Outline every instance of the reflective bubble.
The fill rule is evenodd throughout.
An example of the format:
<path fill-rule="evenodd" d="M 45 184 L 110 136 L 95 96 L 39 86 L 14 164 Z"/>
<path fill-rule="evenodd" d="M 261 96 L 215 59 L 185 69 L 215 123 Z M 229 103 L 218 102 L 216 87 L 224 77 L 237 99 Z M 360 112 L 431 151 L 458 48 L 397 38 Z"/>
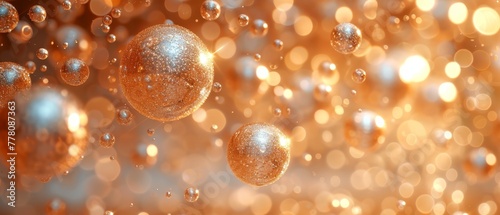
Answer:
<path fill-rule="evenodd" d="M 167 191 L 165 195 L 167 198 L 170 198 L 172 195 L 173 194 L 169 191 Z"/>
<path fill-rule="evenodd" d="M 403 200 L 398 200 L 397 204 L 397 208 L 400 210 L 404 210 L 406 206 L 406 202 Z"/>
<path fill-rule="evenodd" d="M 212 55 L 198 37 L 190 31 L 180 26 L 163 24 L 154 26 L 146 29 L 137 34 L 124 51 L 121 62 L 120 77 L 121 87 L 126 98 L 137 111 L 149 118 L 161 121 L 172 121 L 186 117 L 196 110 L 204 103 L 210 92 L 213 84 L 214 72 Z"/>
<path fill-rule="evenodd" d="M 113 134 L 106 132 L 107 133 L 103 133 L 100 138 L 99 141 L 100 146 L 107 148 L 109 148 L 113 146 L 115 142 L 115 138 Z"/>
<path fill-rule="evenodd" d="M 151 128 L 150 127 L 147 131 L 148 136 L 153 136 L 155 132 L 155 129 Z"/>
<path fill-rule="evenodd" d="M 221 8 L 218 2 L 212 0 L 208 0 L 203 2 L 200 8 L 201 15 L 205 20 L 209 20 L 210 21 L 215 20 L 219 17 L 221 12 Z"/>
<path fill-rule="evenodd" d="M 190 188 L 192 187 L 185 189 L 184 197 L 186 201 L 191 202 L 195 202 L 198 200 L 200 193 L 199 195 L 199 190 L 195 188 Z"/>
<path fill-rule="evenodd" d="M 36 54 L 37 58 L 41 60 L 44 60 L 48 58 L 49 54 L 48 50 L 44 48 L 40 48 L 40 50 L 39 48 Z"/>
<path fill-rule="evenodd" d="M 45 65 L 41 65 L 40 70 L 41 72 L 45 72 L 47 70 L 47 66 Z"/>
<path fill-rule="evenodd" d="M 255 54 L 254 55 L 254 60 L 257 62 L 261 60 L 261 55 L 257 53 Z"/>
<path fill-rule="evenodd" d="M 275 41 L 274 39 L 273 45 L 275 49 L 279 50 L 279 51 L 283 49 L 283 42 L 281 40 L 277 39 Z"/>
<path fill-rule="evenodd" d="M 284 173 L 287 169 L 290 161 L 290 140 L 276 127 L 270 124 L 262 123 L 251 123 L 243 126 L 236 131 L 231 138 L 228 144 L 227 151 L 227 157 L 229 165 L 235 176 L 245 183 L 256 186 L 263 186 L 268 185 L 278 180 Z"/>
<path fill-rule="evenodd" d="M 33 30 L 29 23 L 25 21 L 21 20 L 20 20 L 14 30 L 9 33 L 8 36 L 13 42 L 20 44 L 28 42 L 32 37 L 33 35 Z"/>
<path fill-rule="evenodd" d="M 330 42 L 332 47 L 338 52 L 342 54 L 348 54 L 352 53 L 358 49 L 361 44 L 362 39 L 362 35 L 361 30 L 354 25 L 350 23 L 341 23 L 334 28 L 331 33 Z"/>
<path fill-rule="evenodd" d="M 65 62 L 61 68 L 59 73 L 61 78 L 66 84 L 74 86 L 78 86 L 81 85 L 86 82 L 89 77 L 90 73 L 89 68 L 86 64 L 86 63 L 79 59 L 75 58 L 70 58 Z"/>
<path fill-rule="evenodd" d="M 72 6 L 72 5 L 71 1 L 67 0 L 64 0 L 61 4 L 63 9 L 66 10 L 71 10 Z"/>
<path fill-rule="evenodd" d="M 344 129 L 345 138 L 348 143 L 352 146 L 362 150 L 372 150 L 377 148 L 381 144 L 385 141 L 385 121 L 382 117 L 371 111 L 364 110 L 360 112 L 355 112 L 351 118 L 347 119 Z"/>
<path fill-rule="evenodd" d="M 251 33 L 255 36 L 260 36 L 258 37 L 264 36 L 267 34 L 269 26 L 268 25 L 264 20 L 260 19 L 257 19 L 253 21 L 250 27 L 250 29 Z"/>
<path fill-rule="evenodd" d="M 0 62 L 0 108 L 6 107 L 8 101 L 14 99 L 16 94 L 25 92 L 31 88 L 31 79 L 29 74 L 27 70 L 23 67 L 15 63 L 11 62 Z"/>
<path fill-rule="evenodd" d="M 486 148 L 482 147 L 480 148 L 474 149 L 470 152 L 465 161 L 464 165 L 464 169 L 470 179 L 486 179 L 492 176 L 495 171 L 497 161 L 496 157 L 492 152 L 492 151 Z"/>
<path fill-rule="evenodd" d="M 275 108 L 273 111 L 273 115 L 277 117 L 281 116 L 282 112 L 280 108 Z"/>
<path fill-rule="evenodd" d="M 111 11 L 111 16 L 114 18 L 118 18 L 120 17 L 122 12 L 121 11 L 121 10 L 117 8 L 113 8 Z"/>
<path fill-rule="evenodd" d="M 29 96 L 23 97 L 16 97 L 16 128 L 15 133 L 17 158 L 16 159 L 16 173 L 42 178 L 50 177 L 55 175 L 59 175 L 73 168 L 79 161 L 86 151 L 88 142 L 88 132 L 86 127 L 88 119 L 85 112 L 74 97 L 67 90 L 59 90 L 55 88 L 40 87 L 36 87 L 31 89 Z M 7 123 L 0 125 L 0 135 L 7 137 Z M 7 151 L 7 147 L 0 147 L 1 155 L 6 155 Z M 1 113 L 0 117 L 6 117 L 7 113 Z M 7 121 L 5 118 L 1 121 Z"/>
<path fill-rule="evenodd" d="M 38 23 L 39 23 L 43 22 L 46 18 L 47 14 L 45 8 L 39 5 L 35 5 L 31 7 L 28 13 L 29 16 L 31 21 Z"/>
<path fill-rule="evenodd" d="M 216 93 L 220 92 L 222 89 L 222 85 L 218 82 L 214 82 L 212 90 Z"/>
<path fill-rule="evenodd" d="M 102 17 L 102 23 L 105 25 L 111 25 L 113 20 L 111 16 L 109 15 L 105 15 L 107 16 Z"/>
<path fill-rule="evenodd" d="M 114 43 L 116 40 L 116 36 L 113 34 L 108 34 L 106 37 L 107 41 L 110 43 Z"/>
<path fill-rule="evenodd" d="M 240 14 L 238 17 L 238 21 L 239 25 L 243 27 L 248 25 L 249 23 L 249 17 L 245 14 Z"/>
<path fill-rule="evenodd" d="M 101 27 L 102 32 L 104 33 L 108 33 L 110 30 L 111 29 L 109 25 L 107 25 L 103 24 Z"/>
<path fill-rule="evenodd" d="M 26 65 L 24 66 L 27 71 L 29 74 L 33 74 L 35 72 L 36 68 L 36 64 L 32 61 L 28 61 L 24 64 Z"/>
<path fill-rule="evenodd" d="M 92 48 L 91 44 L 92 42 L 85 30 L 80 27 L 73 25 L 65 25 L 58 29 L 51 41 L 54 41 L 54 46 L 50 46 L 50 53 L 51 57 L 49 58 L 54 65 L 60 65 L 60 63 L 65 61 L 70 58 L 76 58 L 81 60 L 87 63 L 90 63 L 90 58 L 92 55 Z"/>
<path fill-rule="evenodd" d="M 128 125 L 132 122 L 133 116 L 133 115 L 129 109 L 125 107 L 118 109 L 117 110 L 117 114 L 116 119 L 119 124 L 124 125 Z"/>
<path fill-rule="evenodd" d="M 17 25 L 19 21 L 19 16 L 17 11 L 15 7 L 11 4 L 5 1 L 0 1 L 0 33 L 8 33 L 12 31 Z"/>
<path fill-rule="evenodd" d="M 314 97 L 317 101 L 324 102 L 328 102 L 331 98 L 333 95 L 333 89 L 331 85 L 325 84 L 319 84 L 315 86 L 313 93 Z"/>
<path fill-rule="evenodd" d="M 45 211 L 47 215 L 58 215 L 67 214 L 66 207 L 66 203 L 60 199 L 56 198 L 48 202 L 45 208 Z"/>
<path fill-rule="evenodd" d="M 357 69 L 353 72 L 351 77 L 354 82 L 359 84 L 364 82 L 366 79 L 366 73 L 363 69 L 359 69 L 359 68 Z"/>

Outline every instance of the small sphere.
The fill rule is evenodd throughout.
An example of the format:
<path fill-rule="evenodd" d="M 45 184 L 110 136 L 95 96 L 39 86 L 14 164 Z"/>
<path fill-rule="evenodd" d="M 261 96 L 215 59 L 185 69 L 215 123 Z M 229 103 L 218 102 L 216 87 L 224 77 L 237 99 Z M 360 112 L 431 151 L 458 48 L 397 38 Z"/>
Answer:
<path fill-rule="evenodd" d="M 268 31 L 269 26 L 268 25 L 264 20 L 260 19 L 257 19 L 253 21 L 251 26 L 250 27 L 251 33 L 255 36 L 261 37 L 266 35 Z"/>
<path fill-rule="evenodd" d="M 72 6 L 72 5 L 71 1 L 67 0 L 64 0 L 61 5 L 62 5 L 63 9 L 66 10 L 71 10 Z"/>
<path fill-rule="evenodd" d="M 328 102 L 331 98 L 333 95 L 333 89 L 331 85 L 321 83 L 321 84 L 316 85 L 313 92 L 314 97 L 317 101 L 324 102 Z"/>
<path fill-rule="evenodd" d="M 167 191 L 165 195 L 167 198 L 170 198 L 172 195 L 173 194 L 169 191 Z"/>
<path fill-rule="evenodd" d="M 281 40 L 277 39 L 275 40 L 274 40 L 273 44 L 274 48 L 278 50 L 279 51 L 281 51 L 283 48 L 283 42 Z"/>
<path fill-rule="evenodd" d="M 362 38 L 361 30 L 353 24 L 349 23 L 341 23 L 334 28 L 331 33 L 330 43 L 333 48 L 338 52 L 342 54 L 350 54 L 354 52 L 359 48 L 361 44 Z"/>
<path fill-rule="evenodd" d="M 131 105 L 139 112 L 149 118 L 160 121 L 174 121 L 188 116 L 200 107 L 205 101 L 210 93 L 213 84 L 214 72 L 212 55 L 203 43 L 194 33 L 180 26 L 162 24 L 147 28 L 135 36 L 123 52 L 121 61 L 120 78 L 121 87 L 125 96 Z"/>
<path fill-rule="evenodd" d="M 46 18 L 47 14 L 45 8 L 39 5 L 35 5 L 31 7 L 28 13 L 29 17 L 30 17 L 31 21 L 38 23 L 39 23 L 43 22 Z"/>
<path fill-rule="evenodd" d="M 129 109 L 125 107 L 118 109 L 117 110 L 117 114 L 116 119 L 119 124 L 124 125 L 128 125 L 132 122 L 133 116 L 133 115 Z"/>
<path fill-rule="evenodd" d="M 103 24 L 101 27 L 102 32 L 104 33 L 108 33 L 110 30 L 110 26 L 108 25 Z"/>
<path fill-rule="evenodd" d="M 59 73 L 61 78 L 66 84 L 74 86 L 78 86 L 81 85 L 86 82 L 89 77 L 90 72 L 89 68 L 86 64 L 86 63 L 79 59 L 75 58 L 70 58 L 63 64 L 61 68 Z"/>
<path fill-rule="evenodd" d="M 276 117 L 278 117 L 282 115 L 282 110 L 279 108 L 275 108 L 273 111 L 273 115 Z"/>
<path fill-rule="evenodd" d="M 358 69 L 360 68 L 356 69 L 352 74 L 352 77 L 351 77 L 354 82 L 359 84 L 363 83 L 366 79 L 366 72 L 362 69 Z"/>
<path fill-rule="evenodd" d="M 118 18 L 120 17 L 122 12 L 121 11 L 121 10 L 117 8 L 113 8 L 111 11 L 111 16 L 114 18 Z"/>
<path fill-rule="evenodd" d="M 48 50 L 44 48 L 40 48 L 37 52 L 36 55 L 38 59 L 43 60 L 47 59 L 49 54 Z"/>
<path fill-rule="evenodd" d="M 0 62 L 0 108 L 7 106 L 7 102 L 13 99 L 19 93 L 23 93 L 31 88 L 31 79 L 29 74 L 27 70 L 23 67 L 15 63 L 11 62 Z"/>
<path fill-rule="evenodd" d="M 497 160 L 496 156 L 494 155 L 492 151 L 484 147 L 480 147 L 471 151 L 464 164 L 464 169 L 469 179 L 486 179 L 491 177 L 495 172 Z"/>
<path fill-rule="evenodd" d="M 200 8 L 201 16 L 206 20 L 211 21 L 215 20 L 219 17 L 221 12 L 221 8 L 218 2 L 212 0 L 208 0 L 203 2 Z"/>
<path fill-rule="evenodd" d="M 255 54 L 254 55 L 254 60 L 257 62 L 261 60 L 261 55 L 257 53 Z"/>
<path fill-rule="evenodd" d="M 24 21 L 25 20 L 20 20 L 17 25 L 8 35 L 9 38 L 15 43 L 21 44 L 26 43 L 32 38 L 33 34 L 33 29 L 28 22 Z"/>
<path fill-rule="evenodd" d="M 213 92 L 217 93 L 221 91 L 222 89 L 222 85 L 218 82 L 214 82 L 214 83 L 212 88 Z"/>
<path fill-rule="evenodd" d="M 147 128 L 147 132 L 148 136 L 153 136 L 155 132 L 155 129 L 151 128 L 149 128 L 148 130 Z"/>
<path fill-rule="evenodd" d="M 358 149 L 363 150 L 372 150 L 376 149 L 379 145 L 383 143 L 385 139 L 385 121 L 382 117 L 371 111 L 364 110 L 360 112 L 355 112 L 352 117 L 346 121 L 344 129 L 345 138 L 348 143 L 352 146 Z"/>
<path fill-rule="evenodd" d="M 105 15 L 102 19 L 102 23 L 105 25 L 111 25 L 113 20 L 112 21 L 112 17 L 109 15 Z"/>
<path fill-rule="evenodd" d="M 195 188 L 191 188 L 191 187 L 185 190 L 184 196 L 186 201 L 191 202 L 196 202 L 198 200 L 199 196 L 199 190 Z"/>
<path fill-rule="evenodd" d="M 26 71 L 30 74 L 33 74 L 35 72 L 36 68 L 36 64 L 32 61 L 27 61 L 25 64 Z"/>
<path fill-rule="evenodd" d="M 12 31 L 17 25 L 19 21 L 19 16 L 17 11 L 15 7 L 11 4 L 5 1 L 0 1 L 0 33 L 8 33 Z"/>
<path fill-rule="evenodd" d="M 239 25 L 243 27 L 248 25 L 249 23 L 249 19 L 248 15 L 244 14 L 240 14 L 238 18 L 238 21 Z"/>
<path fill-rule="evenodd" d="M 40 70 L 42 72 L 46 72 L 47 70 L 47 66 L 45 65 L 41 65 Z"/>
<path fill-rule="evenodd" d="M 236 131 L 231 138 L 228 144 L 227 151 L 227 157 L 230 168 L 237 178 L 248 184 L 256 186 L 263 186 L 271 184 L 278 180 L 284 173 L 287 169 L 290 161 L 290 141 L 278 128 L 273 125 L 264 123 L 252 123 L 243 126 Z"/>
<path fill-rule="evenodd" d="M 116 36 L 113 34 L 108 34 L 106 38 L 109 43 L 114 43 L 116 40 Z"/>
<path fill-rule="evenodd" d="M 107 148 L 109 148 L 113 146 L 115 142 L 115 136 L 110 133 L 103 133 L 100 138 L 99 141 L 100 146 Z"/>

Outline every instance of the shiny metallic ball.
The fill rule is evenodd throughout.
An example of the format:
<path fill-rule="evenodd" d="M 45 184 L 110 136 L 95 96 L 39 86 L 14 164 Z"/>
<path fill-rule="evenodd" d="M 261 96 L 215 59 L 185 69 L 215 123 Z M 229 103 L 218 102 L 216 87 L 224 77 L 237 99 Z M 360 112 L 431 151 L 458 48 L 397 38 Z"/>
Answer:
<path fill-rule="evenodd" d="M 8 101 L 14 99 L 15 95 L 21 92 L 25 92 L 31 88 L 31 80 L 30 76 L 28 72 L 24 67 L 12 62 L 0 62 L 0 108 L 6 107 Z"/>
<path fill-rule="evenodd" d="M 334 28 L 331 33 L 330 42 L 332 47 L 338 52 L 342 54 L 350 54 L 356 51 L 360 47 L 362 39 L 362 34 L 360 29 L 356 26 L 350 23 L 341 23 Z"/>
<path fill-rule="evenodd" d="M 347 120 L 345 124 L 344 131 L 346 141 L 352 146 L 358 149 L 363 150 L 372 150 L 377 149 L 379 145 L 385 141 L 385 127 L 386 129 L 385 121 L 382 117 L 371 111 L 364 110 L 360 112 L 355 112 L 352 117 Z"/>

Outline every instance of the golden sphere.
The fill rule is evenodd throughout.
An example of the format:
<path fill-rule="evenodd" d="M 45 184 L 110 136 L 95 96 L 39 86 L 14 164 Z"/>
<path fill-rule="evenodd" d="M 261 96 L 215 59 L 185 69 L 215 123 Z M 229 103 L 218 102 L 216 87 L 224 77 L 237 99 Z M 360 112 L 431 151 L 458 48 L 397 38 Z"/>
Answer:
<path fill-rule="evenodd" d="M 363 150 L 372 150 L 377 149 L 379 145 L 383 143 L 385 139 L 385 121 L 382 117 L 371 111 L 364 111 L 359 112 L 355 112 L 351 118 L 347 120 L 345 124 L 344 131 L 346 141 L 352 146 L 358 149 Z"/>
<path fill-rule="evenodd" d="M 212 88 L 214 75 L 212 55 L 200 39 L 192 32 L 182 27 L 175 25 L 162 24 L 147 28 L 134 37 L 124 50 L 121 62 L 120 79 L 122 90 L 129 103 L 139 112 L 149 118 L 160 121 L 173 121 L 186 117 L 195 111 L 205 102 Z"/>
<path fill-rule="evenodd" d="M 12 62 L 0 62 L 0 108 L 5 107 L 8 101 L 13 99 L 17 94 L 21 92 L 25 92 L 31 88 L 31 80 L 30 76 L 28 72 L 24 67 Z"/>
<path fill-rule="evenodd" d="M 278 180 L 284 173 L 287 169 L 290 161 L 290 140 L 276 127 L 270 124 L 264 123 L 253 123 L 242 126 L 234 133 L 228 144 L 227 158 L 230 167 L 237 178 L 248 184 L 256 186 L 263 186 L 268 185 Z"/>

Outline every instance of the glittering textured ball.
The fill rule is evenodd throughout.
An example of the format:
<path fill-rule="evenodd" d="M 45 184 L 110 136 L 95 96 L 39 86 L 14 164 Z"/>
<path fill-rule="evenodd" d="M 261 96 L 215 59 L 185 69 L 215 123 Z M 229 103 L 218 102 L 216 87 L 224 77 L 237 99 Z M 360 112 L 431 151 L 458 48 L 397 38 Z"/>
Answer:
<path fill-rule="evenodd" d="M 109 148 L 113 146 L 115 142 L 115 138 L 113 134 L 107 132 L 102 134 L 99 140 L 99 143 L 102 147 Z"/>
<path fill-rule="evenodd" d="M 88 67 L 85 62 L 79 59 L 75 58 L 70 58 L 64 63 L 59 72 L 61 78 L 66 84 L 74 86 L 77 86 L 81 85 L 86 82 L 89 77 L 90 72 Z"/>
<path fill-rule="evenodd" d="M 249 20 L 250 20 L 248 16 L 249 15 L 244 14 L 240 14 L 238 17 L 238 21 L 239 25 L 243 27 L 248 25 L 249 24 Z"/>
<path fill-rule="evenodd" d="M 473 149 L 466 158 L 464 165 L 464 169 L 469 179 L 475 180 L 478 179 L 486 179 L 490 177 L 494 174 L 496 166 L 497 160 L 495 154 L 490 150 L 486 148 L 482 147 L 481 148 Z"/>
<path fill-rule="evenodd" d="M 45 8 L 39 5 L 35 5 L 31 7 L 28 13 L 28 17 L 29 16 L 31 21 L 39 23 L 43 22 L 46 18 L 47 14 Z"/>
<path fill-rule="evenodd" d="M 202 17 L 206 20 L 212 21 L 217 19 L 220 15 L 221 12 L 221 8 L 218 2 L 212 0 L 208 0 L 203 2 L 200 8 L 200 12 Z"/>
<path fill-rule="evenodd" d="M 133 115 L 131 111 L 126 107 L 121 108 L 117 109 L 116 118 L 117 122 L 122 125 L 127 125 L 131 124 L 131 123 L 133 119 Z"/>
<path fill-rule="evenodd" d="M 15 7 L 11 4 L 5 1 L 0 1 L 0 33 L 8 33 L 12 31 L 15 28 L 19 21 L 19 16 L 17 11 Z"/>
<path fill-rule="evenodd" d="M 210 92 L 213 84 L 214 73 L 212 55 L 203 43 L 194 33 L 180 26 L 163 24 L 150 27 L 142 31 L 134 37 L 123 52 L 120 70 L 120 80 L 123 93 L 131 105 L 139 112 L 149 118 L 161 121 L 173 121 L 186 117 L 195 111 L 204 103 Z"/>
<path fill-rule="evenodd" d="M 190 188 L 192 187 L 185 189 L 184 197 L 186 201 L 191 202 L 195 202 L 198 200 L 200 193 L 199 195 L 199 190 L 195 188 Z"/>
<path fill-rule="evenodd" d="M 79 161 L 86 150 L 88 142 L 88 132 L 86 126 L 88 120 L 86 114 L 72 95 L 67 91 L 44 87 L 36 87 L 31 89 L 29 96 L 23 97 L 17 97 L 15 101 L 15 130 L 7 127 L 7 123 L 0 124 L 0 134 L 5 137 L 12 131 L 15 132 L 16 173 L 32 176 L 39 178 L 49 178 L 52 176 L 62 174 L 74 167 Z M 7 122 L 7 116 L 11 108 L 4 108 L 1 112 L 2 122 Z M 1 155 L 7 155 L 11 150 L 5 142 L 0 149 Z"/>
<path fill-rule="evenodd" d="M 290 140 L 276 127 L 270 124 L 262 123 L 253 123 L 242 126 L 234 133 L 228 144 L 227 157 L 229 165 L 236 177 L 248 184 L 256 186 L 263 186 L 268 185 L 278 180 L 284 173 L 287 169 L 290 161 Z"/>
<path fill-rule="evenodd" d="M 350 23 L 341 23 L 332 30 L 331 35 L 330 42 L 332 47 L 338 52 L 344 54 L 348 54 L 352 53 L 358 49 L 361 43 L 362 39 L 362 34 L 359 28 L 354 25 Z"/>
<path fill-rule="evenodd" d="M 354 82 L 359 84 L 363 83 L 366 79 L 366 72 L 362 69 L 358 69 L 360 68 L 356 69 L 355 70 L 352 74 L 351 77 Z"/>
<path fill-rule="evenodd" d="M 344 129 L 345 138 L 348 143 L 352 146 L 358 149 L 363 150 L 374 150 L 381 144 L 385 141 L 385 121 L 382 117 L 371 111 L 364 110 L 360 112 L 355 112 L 351 118 L 346 121 Z"/>
<path fill-rule="evenodd" d="M 8 101 L 13 99 L 17 93 L 24 92 L 31 88 L 31 80 L 28 71 L 23 67 L 15 63 L 11 62 L 0 62 L 0 108 L 6 107 Z"/>

